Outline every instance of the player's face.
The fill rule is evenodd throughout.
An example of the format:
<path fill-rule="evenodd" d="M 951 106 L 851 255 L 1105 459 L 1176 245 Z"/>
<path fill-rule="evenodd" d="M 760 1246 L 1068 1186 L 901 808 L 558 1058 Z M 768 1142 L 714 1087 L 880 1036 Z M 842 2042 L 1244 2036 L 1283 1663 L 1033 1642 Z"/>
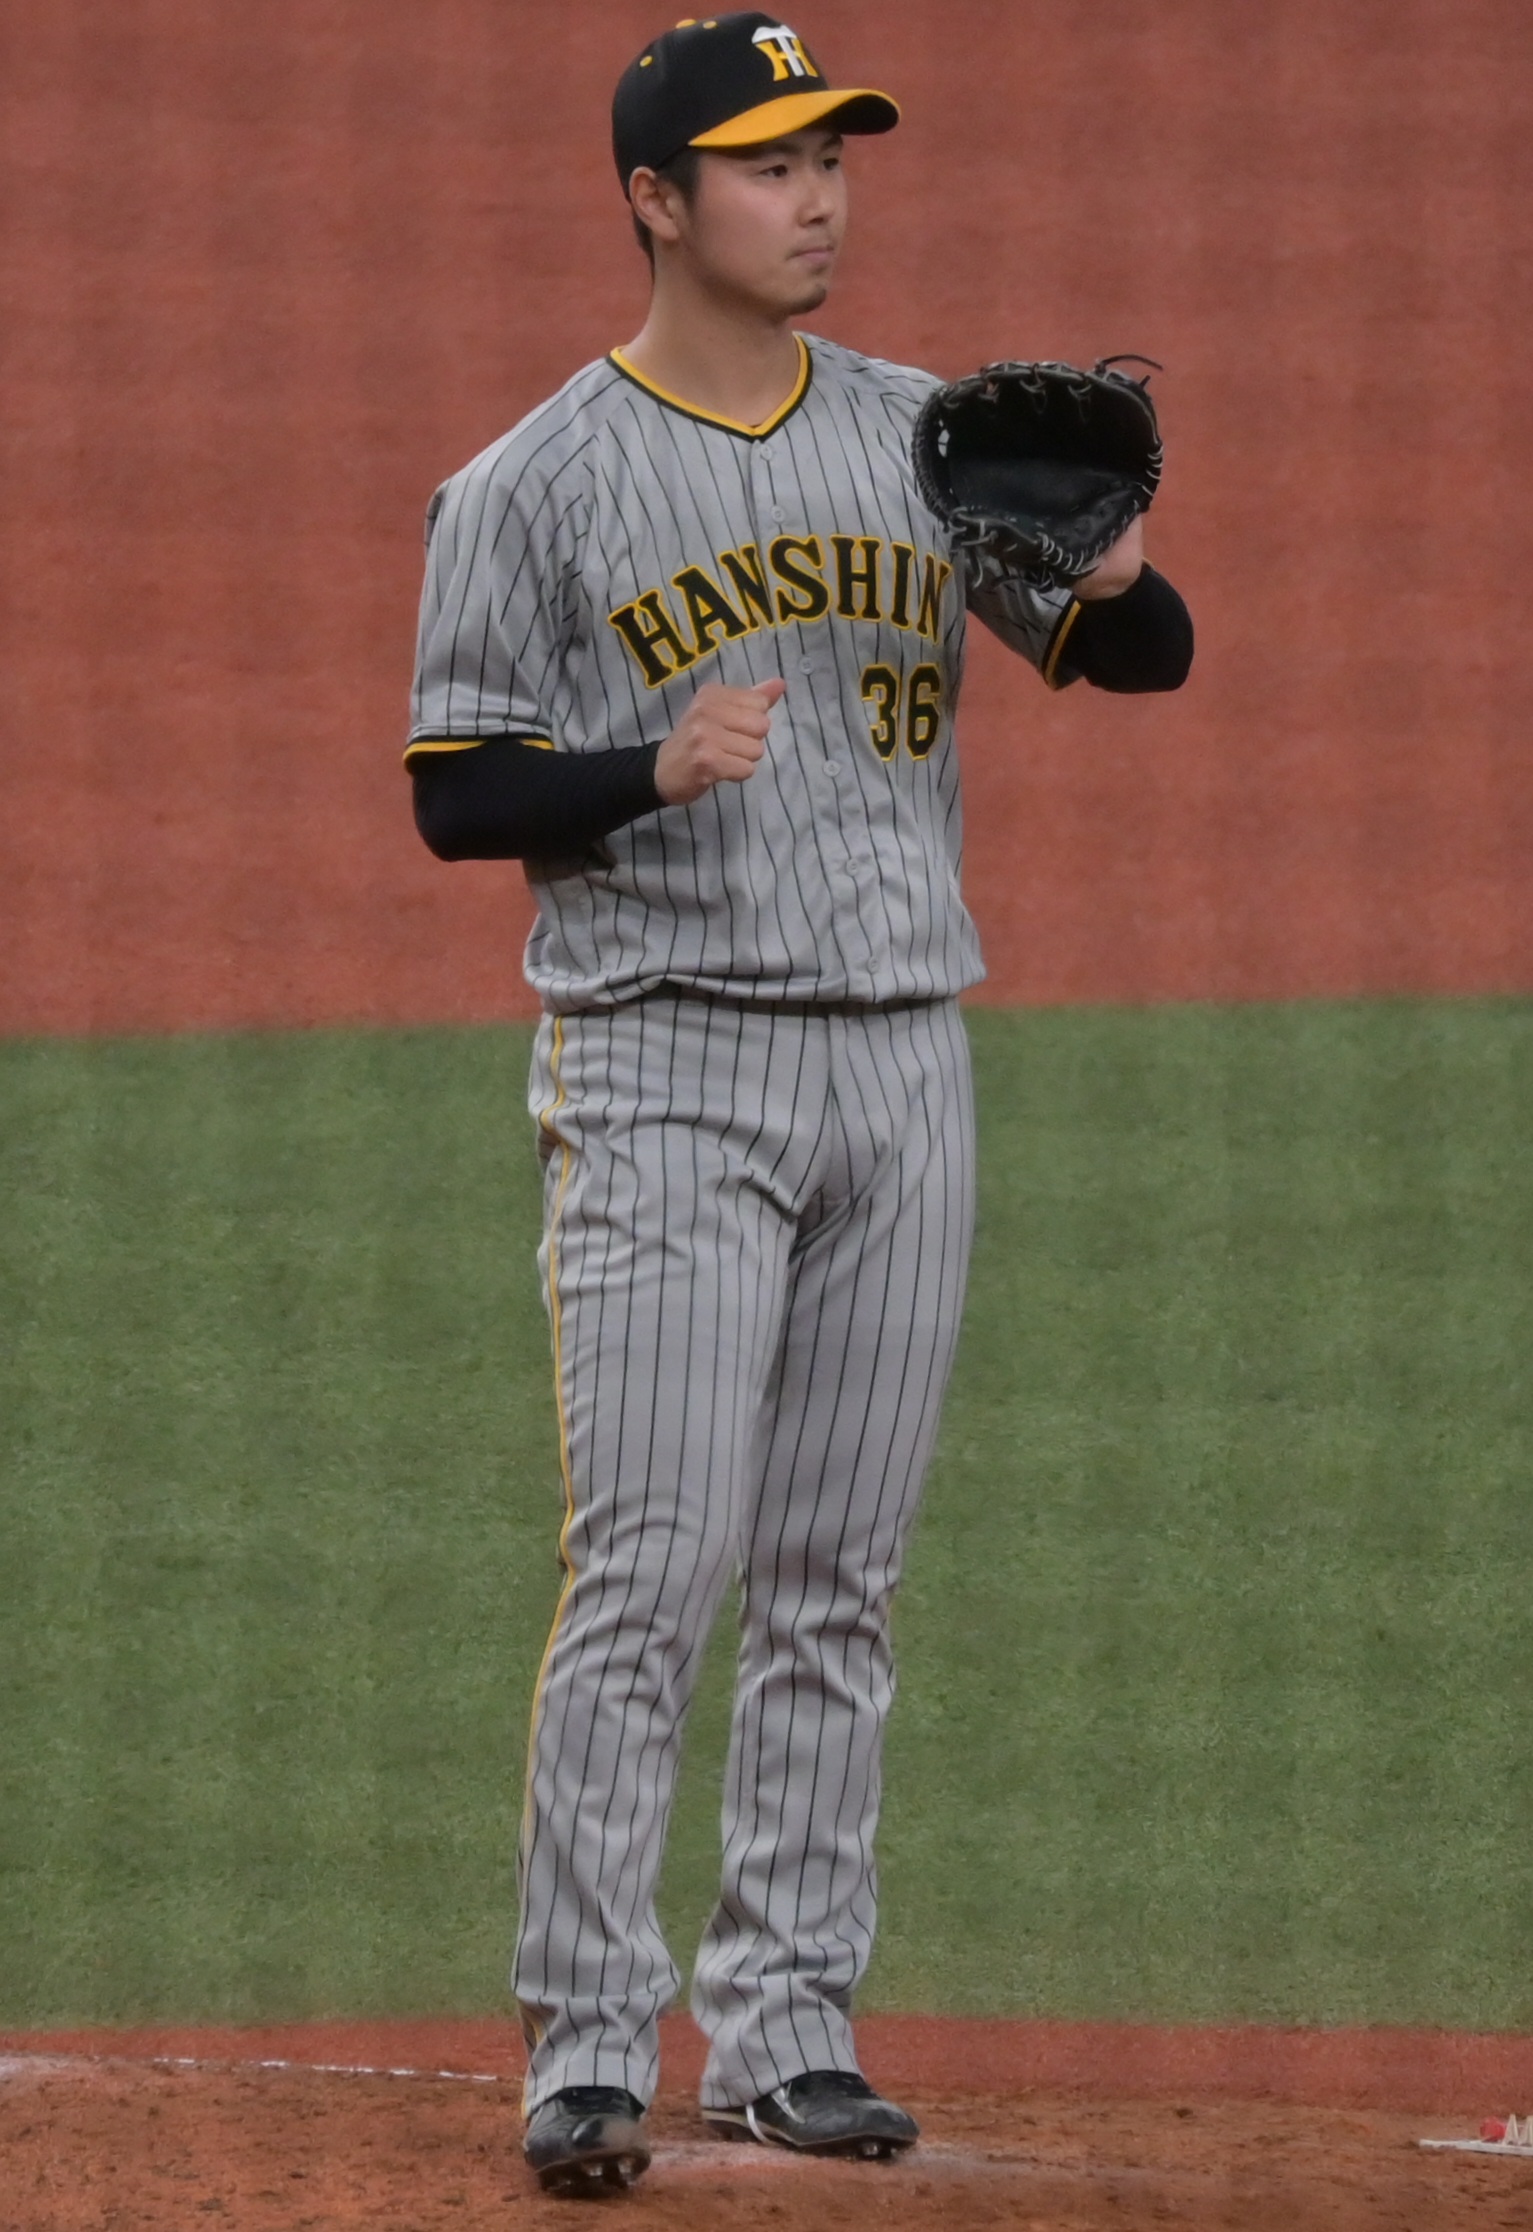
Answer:
<path fill-rule="evenodd" d="M 781 317 L 816 308 L 826 297 L 846 226 L 847 194 L 840 135 L 820 126 L 761 147 L 730 152 L 706 151 L 692 203 L 681 217 L 682 238 L 690 260 L 707 284 Z"/>

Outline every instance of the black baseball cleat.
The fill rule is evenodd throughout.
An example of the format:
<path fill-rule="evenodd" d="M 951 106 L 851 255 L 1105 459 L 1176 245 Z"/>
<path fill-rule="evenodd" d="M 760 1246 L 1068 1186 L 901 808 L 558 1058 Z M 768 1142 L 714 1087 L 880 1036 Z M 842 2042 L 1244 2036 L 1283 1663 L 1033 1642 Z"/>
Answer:
<path fill-rule="evenodd" d="M 597 2199 L 627 2190 L 650 2164 L 650 2149 L 639 2128 L 645 2109 L 627 2090 L 603 2086 L 574 2086 L 564 2088 L 539 2105 L 528 2122 L 523 2151 L 545 2192 L 573 2199 Z"/>
<path fill-rule="evenodd" d="M 907 2113 L 879 2096 L 856 2072 L 814 2071 L 798 2076 L 744 2107 L 703 2111 L 709 2127 L 725 2138 L 779 2145 L 810 2155 L 888 2159 L 912 2146 L 920 2136 L 917 2124 Z"/>

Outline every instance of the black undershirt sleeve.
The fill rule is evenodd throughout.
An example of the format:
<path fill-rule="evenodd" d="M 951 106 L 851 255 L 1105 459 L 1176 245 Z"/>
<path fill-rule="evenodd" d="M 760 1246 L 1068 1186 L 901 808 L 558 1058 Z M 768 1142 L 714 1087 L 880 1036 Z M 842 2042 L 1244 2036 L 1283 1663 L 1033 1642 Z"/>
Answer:
<path fill-rule="evenodd" d="M 1178 591 L 1163 577 L 1146 564 L 1134 584 L 1118 597 L 1081 604 L 1063 642 L 1055 675 L 1056 687 L 1083 678 L 1098 689 L 1125 694 L 1177 690 L 1186 679 L 1192 662 L 1194 641 L 1191 617 Z"/>
<path fill-rule="evenodd" d="M 608 833 L 662 806 L 653 778 L 659 744 L 584 754 L 561 754 L 517 737 L 496 737 L 450 752 L 421 752 L 411 763 L 416 824 L 430 851 L 443 860 L 578 857 Z M 1056 687 L 1081 679 L 1107 692 L 1132 693 L 1175 690 L 1185 681 L 1193 655 L 1193 624 L 1180 594 L 1147 565 L 1131 588 L 1119 597 L 1080 605 L 1060 650 Z"/>
<path fill-rule="evenodd" d="M 428 848 L 442 860 L 541 858 L 580 856 L 605 834 L 663 805 L 652 773 L 660 744 L 565 755 L 514 737 L 496 737 L 460 750 L 420 753 L 411 763 L 416 825 Z"/>

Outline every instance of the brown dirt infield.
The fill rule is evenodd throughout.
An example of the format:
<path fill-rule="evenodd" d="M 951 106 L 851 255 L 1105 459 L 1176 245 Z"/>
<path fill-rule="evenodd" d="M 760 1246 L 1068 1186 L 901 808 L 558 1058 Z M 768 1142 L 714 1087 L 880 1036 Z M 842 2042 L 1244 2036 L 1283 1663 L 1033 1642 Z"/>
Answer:
<path fill-rule="evenodd" d="M 964 706 L 970 885 L 1001 1002 L 1533 989 L 1530 564 L 1527 209 L 1533 185 L 1533 8 L 1510 0 L 807 0 L 794 19 L 836 73 L 876 73 L 906 104 L 900 132 L 854 150 L 855 233 L 825 332 L 949 372 L 1000 354 L 1158 356 L 1169 463 L 1151 549 L 1190 597 L 1201 635 L 1193 683 L 1165 705 L 1046 694 L 982 642 Z M 605 152 L 610 85 L 666 14 L 651 0 L 280 0 L 215 8 L 194 0 L 51 0 L 0 29 L 0 462 L 8 497 L 0 576 L 6 810 L 0 822 L 0 1033 L 479 1018 L 526 1012 L 517 963 L 526 899 L 514 870 L 434 864 L 415 839 L 399 768 L 425 501 L 434 484 L 640 319 L 643 278 Z"/>
<path fill-rule="evenodd" d="M 1533 2040 L 1395 2031 L 1190 2030 L 873 2017 L 860 2026 L 865 2065 L 922 2120 L 923 2146 L 896 2166 L 805 2164 L 711 2141 L 686 2099 L 701 2061 L 697 2036 L 681 2018 L 668 2023 L 666 2088 L 653 2114 L 656 2165 L 634 2194 L 609 2208 L 616 2220 L 698 2232 L 753 2226 L 795 2232 L 838 2226 L 1026 2228 L 1026 2232 L 1160 2232 L 1435 2232 L 1440 2226 L 1533 2227 L 1533 2162 L 1423 2153 L 1418 2136 L 1471 2134 L 1481 2112 L 1533 2100 Z M 517 2156 L 519 2046 L 505 2022 L 314 2024 L 267 2030 L 49 2034 L 0 2039 L 0 2144 L 7 2232 L 149 2232 L 212 2223 L 254 2232 L 369 2226 L 379 2232 L 473 2232 L 570 2224 L 571 2207 L 536 2195 Z M 323 2063 L 420 2072 L 409 2076 L 341 2074 Z M 454 2070 L 501 2082 L 455 2082 Z"/>

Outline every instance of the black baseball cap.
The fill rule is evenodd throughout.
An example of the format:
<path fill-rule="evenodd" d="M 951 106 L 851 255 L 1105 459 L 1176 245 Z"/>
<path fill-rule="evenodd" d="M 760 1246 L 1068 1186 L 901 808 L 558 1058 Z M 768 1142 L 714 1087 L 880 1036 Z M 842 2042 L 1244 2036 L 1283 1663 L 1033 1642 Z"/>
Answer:
<path fill-rule="evenodd" d="M 688 146 L 723 149 L 763 144 L 822 122 L 849 134 L 876 134 L 891 130 L 899 120 L 899 106 L 885 94 L 867 89 L 832 89 L 803 42 L 791 28 L 764 12 L 744 11 L 706 20 L 686 19 L 651 43 L 621 76 L 613 102 L 613 151 L 625 193 L 635 168 L 657 168 Z"/>

